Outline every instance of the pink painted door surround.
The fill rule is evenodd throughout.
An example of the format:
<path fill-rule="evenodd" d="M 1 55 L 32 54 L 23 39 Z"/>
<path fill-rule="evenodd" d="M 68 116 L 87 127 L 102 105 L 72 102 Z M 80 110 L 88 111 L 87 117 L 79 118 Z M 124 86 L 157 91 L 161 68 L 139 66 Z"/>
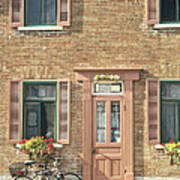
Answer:
<path fill-rule="evenodd" d="M 134 148 L 133 141 L 134 137 L 133 130 L 133 81 L 138 80 L 140 75 L 141 68 L 108 68 L 110 69 L 104 68 L 97 69 L 93 68 L 77 68 L 73 70 L 76 72 L 76 78 L 78 81 L 83 83 L 83 108 L 82 106 L 83 119 L 83 180 L 134 180 Z M 107 96 L 94 96 L 92 93 L 92 86 L 93 78 L 98 74 L 117 74 L 123 82 L 124 88 L 124 93 L 120 96 L 121 95 Z M 121 125 L 120 126 L 121 139 L 120 142 L 112 142 L 110 125 L 111 119 L 110 105 L 113 102 L 118 102 L 121 108 L 119 108 Z M 106 114 L 106 130 L 101 127 L 100 129 L 97 129 L 97 102 L 101 102 L 102 106 L 107 106 L 106 113 L 104 109 L 103 113 Z M 96 135 L 97 131 L 101 131 L 101 135 L 98 140 Z M 106 141 L 102 134 L 106 131 Z M 105 103 L 106 105 L 102 104 Z"/>

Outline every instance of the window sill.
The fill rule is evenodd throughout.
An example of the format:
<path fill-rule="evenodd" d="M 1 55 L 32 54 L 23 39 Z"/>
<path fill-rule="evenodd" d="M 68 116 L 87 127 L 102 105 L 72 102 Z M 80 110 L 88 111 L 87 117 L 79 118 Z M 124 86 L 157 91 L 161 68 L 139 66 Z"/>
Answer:
<path fill-rule="evenodd" d="M 180 24 L 155 24 L 154 27 L 154 29 L 160 29 L 158 30 L 165 29 L 171 29 L 180 28 Z"/>
<path fill-rule="evenodd" d="M 156 150 L 164 150 L 164 146 L 161 145 L 161 144 L 157 144 L 154 146 Z"/>
<path fill-rule="evenodd" d="M 21 31 L 58 31 L 63 30 L 63 27 L 61 26 L 29 26 L 25 27 L 18 27 L 18 30 Z"/>

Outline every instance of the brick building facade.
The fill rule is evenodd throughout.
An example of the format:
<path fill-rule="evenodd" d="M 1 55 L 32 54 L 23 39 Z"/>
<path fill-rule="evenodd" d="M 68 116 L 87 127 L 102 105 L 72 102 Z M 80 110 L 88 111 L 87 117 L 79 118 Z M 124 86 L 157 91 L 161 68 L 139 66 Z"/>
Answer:
<path fill-rule="evenodd" d="M 40 82 L 53 81 L 57 82 L 67 78 L 71 85 L 70 90 L 70 106 L 69 143 L 64 143 L 59 155 L 73 159 L 72 168 L 74 170 L 83 176 L 85 180 L 89 180 L 96 177 L 93 173 L 93 156 L 91 152 L 93 148 L 91 142 L 85 142 L 88 138 L 85 131 L 92 133 L 86 126 L 93 128 L 90 122 L 93 118 L 92 114 L 88 116 L 93 110 L 88 111 L 88 101 L 91 101 L 91 84 L 86 83 L 93 79 L 95 75 L 110 74 L 119 74 L 125 86 L 125 91 L 131 90 L 131 92 L 125 92 L 124 101 L 126 105 L 123 122 L 126 123 L 126 117 L 133 128 L 125 132 L 126 136 L 131 135 L 128 143 L 124 137 L 123 145 L 130 143 L 128 147 L 121 151 L 129 153 L 130 159 L 122 158 L 123 164 L 116 159 L 111 168 L 112 174 L 96 180 L 111 180 L 110 175 L 121 177 L 121 174 L 116 174 L 116 167 L 122 168 L 122 179 L 131 180 L 135 177 L 140 179 L 143 177 L 159 177 L 163 180 L 163 177 L 176 178 L 180 176 L 179 168 L 174 166 L 170 166 L 169 157 L 162 152 L 156 145 L 162 142 L 162 137 L 155 137 L 155 143 L 151 143 L 154 136 L 151 138 L 148 121 L 149 106 L 152 105 L 148 101 L 147 79 L 152 79 L 156 84 L 151 86 L 156 89 L 158 86 L 155 82 L 167 80 L 177 83 L 180 78 L 180 63 L 179 58 L 180 40 L 179 27 L 170 26 L 162 27 L 160 22 L 156 27 L 147 23 L 147 2 L 140 0 L 114 0 L 110 1 L 104 0 L 72 0 L 70 7 L 71 15 L 70 26 L 65 26 L 60 30 L 35 30 L 23 28 L 21 30 L 16 27 L 12 27 L 9 10 L 11 5 L 10 0 L 1 0 L 0 3 L 0 111 L 0 174 L 4 175 L 8 174 L 8 162 L 14 161 L 27 158 L 25 154 L 18 154 L 9 140 L 10 115 L 10 111 L 11 82 L 18 82 L 24 83 L 30 81 Z M 159 103 L 155 102 L 155 109 L 157 118 L 162 114 L 158 108 Z M 155 119 L 155 129 L 160 134 L 161 129 Z M 22 122 L 23 116 L 20 112 L 20 118 Z M 88 152 L 92 160 L 88 159 Z M 123 127 L 128 129 L 128 124 Z M 128 117 L 127 111 L 131 113 Z M 23 127 L 19 127 L 21 132 Z"/>

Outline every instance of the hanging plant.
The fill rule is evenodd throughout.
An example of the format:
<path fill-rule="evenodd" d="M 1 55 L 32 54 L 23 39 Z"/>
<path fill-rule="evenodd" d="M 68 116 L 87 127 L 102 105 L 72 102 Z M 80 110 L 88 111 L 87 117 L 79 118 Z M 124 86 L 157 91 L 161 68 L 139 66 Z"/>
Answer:
<path fill-rule="evenodd" d="M 95 81 L 105 80 L 118 81 L 120 80 L 120 76 L 118 75 L 109 75 L 99 74 L 101 75 L 97 75 L 92 79 Z"/>

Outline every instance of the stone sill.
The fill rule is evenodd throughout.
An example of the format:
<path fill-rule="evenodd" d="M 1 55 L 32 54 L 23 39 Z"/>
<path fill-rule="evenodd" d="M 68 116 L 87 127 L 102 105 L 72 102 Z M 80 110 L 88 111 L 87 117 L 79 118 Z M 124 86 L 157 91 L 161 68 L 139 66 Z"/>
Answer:
<path fill-rule="evenodd" d="M 59 31 L 63 30 L 63 26 L 28 26 L 26 27 L 18 27 L 18 30 L 21 31 Z"/>
<path fill-rule="evenodd" d="M 180 180 L 180 178 L 176 177 L 140 177 L 136 176 L 135 179 L 136 180 Z"/>
<path fill-rule="evenodd" d="M 153 28 L 154 29 L 160 30 L 163 29 L 173 29 L 180 28 L 180 24 L 155 24 Z"/>

